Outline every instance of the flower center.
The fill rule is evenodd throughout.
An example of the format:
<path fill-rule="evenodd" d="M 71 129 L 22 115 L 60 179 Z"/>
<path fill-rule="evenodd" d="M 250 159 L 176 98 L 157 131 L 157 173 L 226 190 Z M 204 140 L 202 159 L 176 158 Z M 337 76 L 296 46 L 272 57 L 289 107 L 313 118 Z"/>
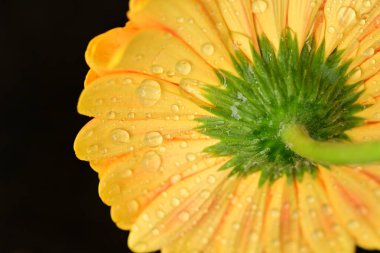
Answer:
<path fill-rule="evenodd" d="M 359 97 L 358 87 L 361 83 L 348 83 L 349 78 L 353 75 L 355 71 L 348 71 L 350 62 L 341 62 L 341 51 L 336 50 L 326 57 L 324 43 L 317 47 L 313 37 L 307 40 L 300 51 L 296 38 L 290 31 L 284 31 L 277 54 L 267 37 L 260 37 L 259 42 L 260 53 L 252 49 L 253 62 L 247 59 L 245 55 L 238 50 L 233 58 L 238 77 L 221 69 L 217 74 L 223 86 L 222 88 L 208 86 L 204 88 L 207 99 L 215 105 L 211 108 L 206 108 L 216 116 L 198 119 L 202 123 L 200 129 L 205 134 L 221 141 L 215 145 L 204 150 L 217 156 L 231 156 L 229 161 L 221 169 L 231 169 L 231 175 L 245 176 L 258 171 L 261 172 L 261 184 L 267 181 L 272 182 L 285 175 L 290 179 L 297 178 L 301 179 L 305 172 L 315 174 L 320 161 L 316 161 L 293 150 L 288 140 L 284 137 L 283 132 L 289 126 L 301 126 L 307 132 L 309 137 L 316 141 L 342 142 L 349 140 L 345 131 L 363 124 L 363 120 L 353 115 L 366 108 L 356 102 Z"/>

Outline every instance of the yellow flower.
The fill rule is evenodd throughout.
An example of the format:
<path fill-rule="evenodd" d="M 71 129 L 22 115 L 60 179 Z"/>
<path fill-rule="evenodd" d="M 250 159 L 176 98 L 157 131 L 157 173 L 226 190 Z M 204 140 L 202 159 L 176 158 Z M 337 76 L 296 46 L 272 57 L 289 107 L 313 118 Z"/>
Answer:
<path fill-rule="evenodd" d="M 379 145 L 380 133 L 380 63 L 380 0 L 130 0 L 129 20 L 125 27 L 115 28 L 93 39 L 87 49 L 86 60 L 90 68 L 78 106 L 78 112 L 93 118 L 78 134 L 74 147 L 78 158 L 89 162 L 100 178 L 99 193 L 102 200 L 111 207 L 111 217 L 120 229 L 131 230 L 128 243 L 133 252 L 147 252 L 161 249 L 163 253 L 207 252 L 212 253 L 287 252 L 343 253 L 354 252 L 356 245 L 369 249 L 380 249 L 380 166 Z"/>

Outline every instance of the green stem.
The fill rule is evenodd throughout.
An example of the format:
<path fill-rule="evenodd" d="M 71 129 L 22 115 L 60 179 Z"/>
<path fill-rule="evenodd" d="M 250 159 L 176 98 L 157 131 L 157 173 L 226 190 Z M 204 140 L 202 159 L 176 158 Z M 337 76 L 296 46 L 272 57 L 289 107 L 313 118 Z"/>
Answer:
<path fill-rule="evenodd" d="M 305 158 L 312 161 L 324 164 L 339 165 L 356 165 L 374 163 L 380 163 L 380 142 L 351 143 L 325 142 L 317 141 L 311 138 L 305 129 L 298 125 L 288 125 L 282 132 L 282 139 L 292 151 Z"/>

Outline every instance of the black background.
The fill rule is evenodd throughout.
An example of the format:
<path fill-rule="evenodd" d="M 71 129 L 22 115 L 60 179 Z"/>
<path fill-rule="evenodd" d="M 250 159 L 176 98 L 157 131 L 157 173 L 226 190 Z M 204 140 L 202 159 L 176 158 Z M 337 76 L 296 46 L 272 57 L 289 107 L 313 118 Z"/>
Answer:
<path fill-rule="evenodd" d="M 83 86 L 83 81 L 88 68 L 84 61 L 84 53 L 87 45 L 91 38 L 109 29 L 124 25 L 129 1 L 123 0 L 67 0 L 63 1 L 43 0 L 28 1 L 0 0 L 0 167 L 0 253 L 41 253 L 45 252 L 86 253 L 116 253 L 129 252 L 127 248 L 127 233 L 116 228 L 109 217 L 109 208 L 102 203 L 97 194 L 98 179 L 96 173 L 91 170 L 87 164 L 76 159 L 72 147 L 76 134 L 89 119 L 76 113 L 76 103 Z"/>

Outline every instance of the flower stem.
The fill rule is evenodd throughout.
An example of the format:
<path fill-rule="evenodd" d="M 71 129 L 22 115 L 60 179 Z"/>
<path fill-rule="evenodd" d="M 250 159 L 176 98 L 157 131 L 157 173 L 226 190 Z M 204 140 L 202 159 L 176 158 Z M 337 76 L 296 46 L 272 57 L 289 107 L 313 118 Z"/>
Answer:
<path fill-rule="evenodd" d="M 305 158 L 312 161 L 324 164 L 335 165 L 356 165 L 374 163 L 380 163 L 380 142 L 377 141 L 360 143 L 345 143 L 331 142 L 327 141 L 325 142 L 314 140 L 303 127 L 296 125 L 289 125 L 283 129 L 281 136 L 283 140 L 292 151 Z"/>

